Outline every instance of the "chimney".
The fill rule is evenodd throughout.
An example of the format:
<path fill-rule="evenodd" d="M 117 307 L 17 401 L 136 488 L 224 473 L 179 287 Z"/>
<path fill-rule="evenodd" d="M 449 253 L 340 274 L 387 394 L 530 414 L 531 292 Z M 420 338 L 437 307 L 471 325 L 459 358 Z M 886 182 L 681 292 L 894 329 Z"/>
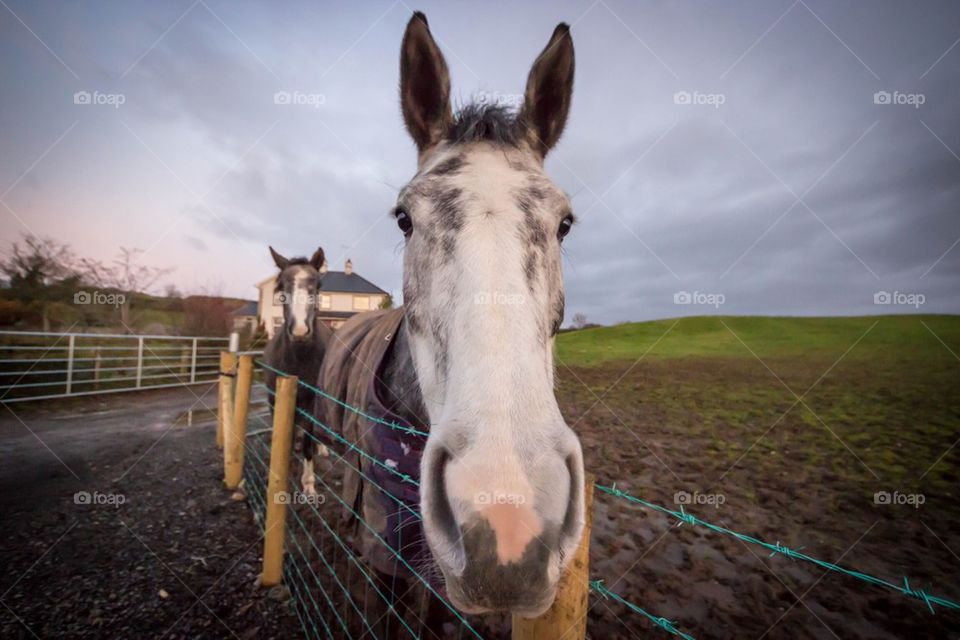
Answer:
<path fill-rule="evenodd" d="M 344 270 L 344 271 L 346 275 L 351 275 L 353 271 L 353 268 L 352 261 L 348 258 L 345 263 Z"/>
<path fill-rule="evenodd" d="M 319 273 L 322 275 L 326 274 L 328 270 L 328 264 L 326 259 L 325 258 L 319 271 Z"/>

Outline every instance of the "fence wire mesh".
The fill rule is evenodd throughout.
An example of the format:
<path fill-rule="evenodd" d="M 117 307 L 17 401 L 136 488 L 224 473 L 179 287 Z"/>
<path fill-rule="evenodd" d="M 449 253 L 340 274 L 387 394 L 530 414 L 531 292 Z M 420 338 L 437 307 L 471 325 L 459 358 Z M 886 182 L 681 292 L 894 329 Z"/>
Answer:
<path fill-rule="evenodd" d="M 297 408 L 297 439 L 312 438 L 319 444 L 333 442 L 343 449 L 331 448 L 321 467 L 315 470 L 315 479 L 322 489 L 313 500 L 304 493 L 296 472 L 303 460 L 302 446 L 295 452 L 288 485 L 300 493 L 289 501 L 284 574 L 305 637 L 414 637 L 452 637 L 483 637 L 482 632 L 502 633 L 509 622 L 491 626 L 486 621 L 460 614 L 421 570 L 413 566 L 352 506 L 339 497 L 343 472 L 357 473 L 417 519 L 422 518 L 416 508 L 388 491 L 343 454 L 353 452 L 406 483 L 419 487 L 419 481 L 365 451 L 302 408 Z M 960 603 L 911 587 L 906 577 L 901 584 L 823 561 L 776 543 L 771 543 L 704 521 L 680 508 L 678 512 L 631 495 L 612 485 L 596 484 L 597 489 L 607 495 L 675 518 L 678 525 L 702 526 L 713 532 L 767 548 L 772 556 L 779 555 L 812 564 L 924 602 L 932 613 L 935 605 L 960 610 Z M 249 434 L 247 448 L 252 462 L 243 469 L 246 488 L 257 522 L 264 528 L 270 431 L 268 427 Z M 409 585 L 398 586 L 396 579 L 375 574 L 365 562 L 358 541 L 360 527 L 368 530 L 415 578 Z M 597 599 L 612 600 L 662 632 L 688 640 L 694 637 L 677 627 L 676 623 L 622 597 L 599 577 L 590 581 L 590 591 Z M 302 380 L 298 385 L 370 420 L 414 435 L 428 435 L 409 427 L 380 420 Z M 440 603 L 445 622 L 443 628 L 430 627 L 437 614 L 428 615 L 427 603 Z M 307 422 L 327 437 L 324 441 L 304 428 Z M 279 375 L 287 374 L 257 360 L 260 371 L 268 369 Z M 267 395 L 272 393 L 263 383 L 257 384 Z"/>

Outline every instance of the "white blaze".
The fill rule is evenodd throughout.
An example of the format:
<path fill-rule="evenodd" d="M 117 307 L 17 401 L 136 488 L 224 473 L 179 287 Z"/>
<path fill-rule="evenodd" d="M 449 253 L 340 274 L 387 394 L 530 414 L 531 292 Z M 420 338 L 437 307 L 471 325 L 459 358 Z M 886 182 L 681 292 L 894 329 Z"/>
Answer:
<path fill-rule="evenodd" d="M 294 279 L 293 296 L 290 308 L 294 323 L 292 333 L 296 337 L 301 337 L 306 335 L 310 332 L 307 323 L 309 305 L 313 303 L 313 293 L 309 288 L 307 284 L 309 276 L 305 269 L 299 269 Z"/>

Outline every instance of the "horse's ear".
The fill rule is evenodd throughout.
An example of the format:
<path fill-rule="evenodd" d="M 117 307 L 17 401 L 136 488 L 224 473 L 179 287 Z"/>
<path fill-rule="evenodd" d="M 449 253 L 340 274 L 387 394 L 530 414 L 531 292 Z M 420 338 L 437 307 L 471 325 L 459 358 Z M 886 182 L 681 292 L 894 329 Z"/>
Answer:
<path fill-rule="evenodd" d="M 271 247 L 269 247 L 271 255 L 277 267 L 282 271 L 288 266 L 289 260 L 278 253 Z"/>
<path fill-rule="evenodd" d="M 564 129 L 569 112 L 572 96 L 575 60 L 573 43 L 568 24 L 562 23 L 557 26 L 546 47 L 537 58 L 530 71 L 525 92 L 525 100 L 518 119 L 521 134 L 543 158 L 557 142 Z"/>
<path fill-rule="evenodd" d="M 323 265 L 325 256 L 322 248 L 318 247 L 317 249 L 310 259 L 310 263 L 315 269 L 319 271 Z"/>
<path fill-rule="evenodd" d="M 452 119 L 449 72 L 442 53 L 431 35 L 425 15 L 416 11 L 407 25 L 401 48 L 400 65 L 400 93 L 402 110 L 405 123 L 421 154 L 442 139 Z"/>

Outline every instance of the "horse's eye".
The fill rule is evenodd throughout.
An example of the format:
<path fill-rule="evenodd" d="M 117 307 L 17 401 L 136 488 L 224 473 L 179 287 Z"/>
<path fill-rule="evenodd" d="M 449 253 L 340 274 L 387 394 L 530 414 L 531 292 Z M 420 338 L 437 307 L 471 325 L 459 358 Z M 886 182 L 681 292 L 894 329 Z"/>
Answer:
<path fill-rule="evenodd" d="M 558 231 L 558 238 L 562 241 L 569 232 L 571 230 L 574 220 L 572 215 L 569 214 L 561 220 L 560 225 Z"/>
<path fill-rule="evenodd" d="M 398 206 L 394 211 L 394 215 L 396 219 L 398 226 L 405 236 L 408 236 L 412 230 L 412 221 L 409 215 L 405 209 Z"/>

